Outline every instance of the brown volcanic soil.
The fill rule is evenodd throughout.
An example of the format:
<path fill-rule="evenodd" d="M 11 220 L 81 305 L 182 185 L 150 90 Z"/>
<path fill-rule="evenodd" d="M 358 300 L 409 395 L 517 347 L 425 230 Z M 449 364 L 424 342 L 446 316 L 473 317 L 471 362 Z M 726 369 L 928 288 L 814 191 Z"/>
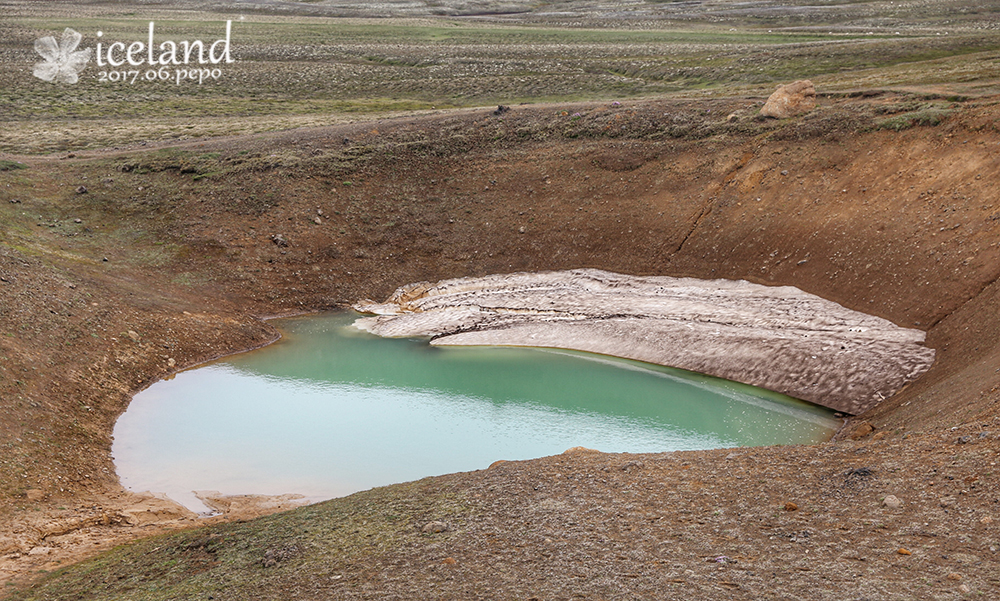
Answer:
<path fill-rule="evenodd" d="M 908 327 L 924 328 L 939 359 L 926 376 L 866 414 L 858 438 L 814 446 L 629 457 L 580 453 L 501 466 L 363 494 L 341 506 L 377 516 L 379 503 L 394 495 L 429 504 L 408 509 L 395 542 L 344 559 L 331 585 L 305 587 L 288 571 L 266 573 L 248 589 L 251 597 L 426 597 L 749 598 L 940 598 L 1000 591 L 996 455 L 1000 442 L 1000 239 L 998 98 L 984 98 L 950 106 L 942 124 L 895 131 L 876 127 L 886 117 L 919 109 L 927 99 L 877 94 L 864 98 L 827 98 L 808 116 L 781 122 L 754 119 L 760 99 L 518 107 L 500 117 L 483 110 L 110 153 L 90 152 L 71 158 L 22 158 L 29 168 L 0 171 L 0 308 L 0 580 L 22 579 L 121 541 L 186 522 L 130 527 L 109 453 L 114 422 L 136 390 L 183 367 L 269 342 L 276 335 L 261 316 L 333 308 L 365 297 L 381 299 L 406 282 L 514 271 L 592 267 L 625 273 L 743 279 L 765 284 L 787 284 Z M 456 494 L 466 503 L 443 517 L 453 528 L 435 538 L 418 530 Z M 223 531 L 253 541 L 254 522 Z M 881 499 L 890 493 L 904 501 L 899 509 L 882 508 Z M 725 555 L 739 563 L 704 561 Z"/>

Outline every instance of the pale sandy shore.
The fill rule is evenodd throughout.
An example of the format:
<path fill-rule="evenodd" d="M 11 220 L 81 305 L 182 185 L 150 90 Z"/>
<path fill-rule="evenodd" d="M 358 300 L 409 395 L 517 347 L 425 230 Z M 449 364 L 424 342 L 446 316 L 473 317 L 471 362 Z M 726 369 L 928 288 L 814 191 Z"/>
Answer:
<path fill-rule="evenodd" d="M 564 271 L 518 273 L 417 283 L 401 287 L 384 302 L 361 301 L 354 308 L 377 316 L 359 319 L 355 326 L 385 337 L 431 336 L 434 345 L 498 345 L 548 347 L 595 352 L 690 370 L 766 388 L 850 414 L 859 414 L 887 398 L 930 368 L 936 351 L 923 345 L 924 332 L 897 326 L 887 320 L 857 312 L 790 286 L 770 287 L 742 281 L 632 276 L 591 269 Z"/>

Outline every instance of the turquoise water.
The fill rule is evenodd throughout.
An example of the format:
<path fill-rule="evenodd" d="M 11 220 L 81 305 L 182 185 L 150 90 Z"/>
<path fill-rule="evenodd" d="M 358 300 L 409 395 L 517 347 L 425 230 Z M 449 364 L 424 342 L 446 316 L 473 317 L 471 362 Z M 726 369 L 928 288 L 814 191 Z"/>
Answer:
<path fill-rule="evenodd" d="M 827 439 L 839 424 L 830 411 L 773 392 L 684 371 L 586 353 L 505 347 L 432 347 L 423 339 L 383 339 L 349 327 L 359 314 L 339 313 L 274 321 L 284 338 L 271 346 L 180 373 L 139 393 L 116 425 L 113 452 L 121 482 L 131 490 L 163 492 L 192 508 L 203 509 L 190 491 L 218 490 L 226 494 L 276 494 L 296 492 L 319 500 L 377 486 L 451 472 L 482 469 L 498 459 L 517 460 L 556 454 L 577 445 L 609 452 L 656 452 L 741 446 L 815 442 Z"/>

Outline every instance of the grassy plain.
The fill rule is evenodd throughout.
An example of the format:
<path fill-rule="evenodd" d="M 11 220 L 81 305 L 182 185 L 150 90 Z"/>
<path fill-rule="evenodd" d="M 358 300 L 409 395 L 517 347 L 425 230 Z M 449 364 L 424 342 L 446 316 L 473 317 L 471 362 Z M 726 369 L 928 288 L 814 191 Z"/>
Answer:
<path fill-rule="evenodd" d="M 988 12 L 935 20 L 929 7 L 919 18 L 898 16 L 888 3 L 862 2 L 851 4 L 872 14 L 834 11 L 797 16 L 793 1 L 785 19 L 764 11 L 711 10 L 716 1 L 697 14 L 662 13 L 674 3 L 646 3 L 623 15 L 597 18 L 608 13 L 563 2 L 566 12 L 523 11 L 504 17 L 471 17 L 476 7 L 454 4 L 445 16 L 423 15 L 409 17 L 365 18 L 362 10 L 340 18 L 336 3 L 316 2 L 311 13 L 302 3 L 282 3 L 287 9 L 238 13 L 206 3 L 172 3 L 144 6 L 91 3 L 72 9 L 50 3 L 10 2 L 0 28 L 0 111 L 5 131 L 0 140 L 0 151 L 29 154 L 266 131 L 449 108 L 558 101 L 617 100 L 640 97 L 766 95 L 780 82 L 811 77 L 822 94 L 876 87 L 919 89 L 957 95 L 993 92 L 1000 77 L 1000 37 L 986 28 L 992 16 Z M 136 81 L 110 81 L 93 59 L 74 86 L 54 84 L 33 77 L 34 40 L 70 28 L 84 34 L 80 49 L 95 47 L 99 30 L 106 49 L 112 41 L 145 41 L 150 20 L 155 22 L 155 43 L 203 40 L 207 45 L 223 36 L 226 20 L 232 20 L 232 64 L 220 65 L 219 78 L 200 83 L 144 80 L 144 66 Z M 952 15 L 963 15 L 959 1 L 952 8 Z"/>

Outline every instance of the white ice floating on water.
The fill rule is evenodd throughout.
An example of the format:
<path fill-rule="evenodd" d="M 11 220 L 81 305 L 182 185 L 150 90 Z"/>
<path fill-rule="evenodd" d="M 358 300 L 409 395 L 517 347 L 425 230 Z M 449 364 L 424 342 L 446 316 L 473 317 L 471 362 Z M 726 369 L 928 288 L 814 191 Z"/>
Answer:
<path fill-rule="evenodd" d="M 761 387 L 850 414 L 859 414 L 890 396 L 931 368 L 936 351 L 923 345 L 924 331 L 899 327 L 885 319 L 861 313 L 790 286 L 772 287 L 741 281 L 625 275 L 593 269 L 565 271 L 518 273 L 417 283 L 401 287 L 384 302 L 361 301 L 354 306 L 357 311 L 377 314 L 354 322 L 358 328 L 386 337 L 431 336 L 433 345 L 495 345 L 563 348 L 605 354 L 689 370 Z"/>

